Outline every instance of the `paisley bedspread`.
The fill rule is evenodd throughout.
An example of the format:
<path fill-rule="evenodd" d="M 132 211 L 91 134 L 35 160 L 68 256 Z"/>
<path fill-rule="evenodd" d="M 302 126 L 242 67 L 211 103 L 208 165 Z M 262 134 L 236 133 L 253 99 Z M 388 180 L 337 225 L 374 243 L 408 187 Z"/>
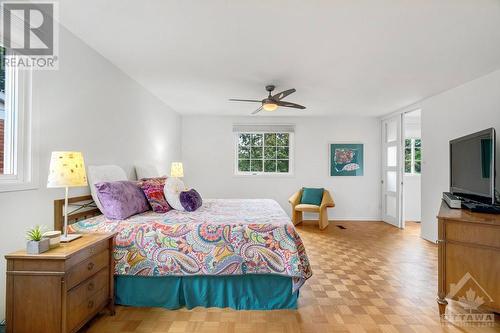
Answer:
<path fill-rule="evenodd" d="M 212 275 L 276 274 L 293 277 L 293 291 L 297 290 L 312 274 L 311 268 L 302 242 L 289 218 L 276 201 L 265 199 L 215 199 L 204 201 L 203 206 L 194 212 L 185 212 L 174 210 L 161 214 L 150 211 L 124 220 L 108 220 L 103 215 L 81 221 L 70 226 L 70 231 L 79 233 L 98 232 L 116 232 L 114 257 L 116 275 L 163 276 Z"/>

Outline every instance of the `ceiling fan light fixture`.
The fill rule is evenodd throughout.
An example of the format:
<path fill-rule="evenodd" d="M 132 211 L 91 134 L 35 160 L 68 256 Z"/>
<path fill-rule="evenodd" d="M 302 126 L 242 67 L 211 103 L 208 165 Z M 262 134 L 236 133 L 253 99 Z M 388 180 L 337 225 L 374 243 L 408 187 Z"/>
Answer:
<path fill-rule="evenodd" d="M 279 106 L 275 103 L 271 102 L 267 102 L 262 105 L 262 106 L 265 111 L 270 111 L 268 112 L 275 111 L 278 107 Z"/>

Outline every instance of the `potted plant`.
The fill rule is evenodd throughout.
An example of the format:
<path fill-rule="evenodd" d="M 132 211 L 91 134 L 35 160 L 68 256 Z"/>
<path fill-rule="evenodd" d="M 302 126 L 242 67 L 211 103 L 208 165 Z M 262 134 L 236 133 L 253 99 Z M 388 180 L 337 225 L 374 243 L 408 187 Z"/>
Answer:
<path fill-rule="evenodd" d="M 43 227 L 37 225 L 27 231 L 26 236 L 27 240 L 28 240 L 27 244 L 27 248 L 26 250 L 28 254 L 39 254 L 44 252 L 49 249 L 50 241 L 48 238 L 43 238 Z"/>

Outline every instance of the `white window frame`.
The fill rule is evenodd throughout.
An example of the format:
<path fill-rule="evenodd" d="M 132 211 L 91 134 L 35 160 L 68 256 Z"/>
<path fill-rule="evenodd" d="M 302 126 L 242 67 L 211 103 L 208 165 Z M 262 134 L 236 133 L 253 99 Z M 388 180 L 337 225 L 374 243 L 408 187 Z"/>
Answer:
<path fill-rule="evenodd" d="M 404 155 L 404 159 L 403 157 L 404 163 L 404 167 L 403 165 L 405 175 L 411 175 L 420 176 L 422 172 L 418 173 L 415 170 L 415 161 L 416 163 L 415 156 L 415 142 L 417 139 L 420 140 L 422 139 L 418 137 L 406 137 L 404 141 L 404 149 L 403 147 Z M 406 140 L 410 140 L 411 142 L 411 147 L 410 145 L 411 153 L 411 170 L 410 172 L 406 172 Z M 420 160 L 421 164 L 421 168 L 422 166 L 422 160 Z M 422 149 L 422 146 L 419 148 Z"/>
<path fill-rule="evenodd" d="M 9 174 L 0 174 L 0 192 L 5 192 L 34 189 L 38 188 L 38 156 L 37 135 L 36 128 L 37 121 L 32 112 L 32 70 L 7 67 L 6 72 L 5 119 L 4 127 L 5 143 L 6 150 L 4 152 L 4 172 Z M 13 93 L 7 93 L 8 89 L 15 92 Z"/>
<path fill-rule="evenodd" d="M 240 177 L 289 177 L 294 175 L 294 132 L 289 131 L 277 130 L 276 131 L 270 130 L 263 131 L 240 131 L 234 132 L 234 175 Z M 273 134 L 282 133 L 287 133 L 289 136 L 289 159 L 288 157 L 289 165 L 289 170 L 287 173 L 275 172 L 264 172 L 266 171 L 258 172 L 253 171 L 247 172 L 243 172 L 239 171 L 238 167 L 239 153 L 238 149 L 239 143 L 239 134 L 261 134 L 263 135 L 267 133 L 275 133 Z"/>

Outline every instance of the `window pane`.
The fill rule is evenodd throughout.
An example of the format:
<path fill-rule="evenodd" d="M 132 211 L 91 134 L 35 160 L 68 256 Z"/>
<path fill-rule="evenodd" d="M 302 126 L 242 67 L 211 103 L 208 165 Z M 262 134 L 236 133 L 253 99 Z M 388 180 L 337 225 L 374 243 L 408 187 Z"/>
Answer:
<path fill-rule="evenodd" d="M 420 148 L 421 146 L 421 139 L 415 139 L 415 146 L 416 148 Z"/>
<path fill-rule="evenodd" d="M 241 159 L 249 159 L 250 157 L 250 148 L 248 147 L 244 147 L 240 146 L 238 150 L 238 157 Z"/>
<path fill-rule="evenodd" d="M 411 139 L 405 139 L 405 146 L 406 148 L 410 148 L 411 146 Z"/>
<path fill-rule="evenodd" d="M 264 171 L 267 172 L 276 172 L 276 160 L 265 160 L 264 163 Z"/>
<path fill-rule="evenodd" d="M 265 135 L 265 139 L 264 139 L 266 147 L 267 146 L 276 146 L 276 134 L 272 133 L 266 133 Z"/>
<path fill-rule="evenodd" d="M 264 150 L 264 157 L 267 159 L 275 159 L 276 157 L 276 147 L 265 147 Z"/>
<path fill-rule="evenodd" d="M 289 146 L 289 134 L 287 133 L 278 133 L 277 135 L 276 133 L 277 145 L 280 146 Z"/>
<path fill-rule="evenodd" d="M 263 144 L 263 135 L 261 134 L 252 134 L 251 143 L 252 146 L 256 146 L 261 147 Z"/>
<path fill-rule="evenodd" d="M 411 173 L 411 160 L 406 160 L 405 163 L 405 173 Z"/>
<path fill-rule="evenodd" d="M 421 159 L 421 148 L 415 148 L 415 159 L 416 161 L 420 161 Z"/>
<path fill-rule="evenodd" d="M 289 148 L 287 147 L 278 147 L 277 150 L 277 158 L 280 159 L 288 159 L 289 157 Z"/>
<path fill-rule="evenodd" d="M 285 173 L 289 172 L 289 161 L 287 160 L 278 160 L 277 163 L 277 171 L 281 173 Z"/>
<path fill-rule="evenodd" d="M 250 160 L 239 160 L 238 163 L 238 170 L 242 172 L 249 171 L 250 171 Z"/>
<path fill-rule="evenodd" d="M 411 160 L 411 148 L 405 148 L 405 160 Z"/>
<path fill-rule="evenodd" d="M 415 173 L 421 173 L 421 163 L 420 161 L 416 161 L 415 164 Z"/>
<path fill-rule="evenodd" d="M 262 159 L 262 147 L 251 147 L 251 158 L 254 159 Z"/>
<path fill-rule="evenodd" d="M 250 146 L 251 142 L 251 134 L 240 134 L 239 137 L 239 145 L 242 146 Z"/>
<path fill-rule="evenodd" d="M 260 172 L 262 171 L 263 163 L 263 161 L 261 160 L 251 160 L 251 171 Z"/>

